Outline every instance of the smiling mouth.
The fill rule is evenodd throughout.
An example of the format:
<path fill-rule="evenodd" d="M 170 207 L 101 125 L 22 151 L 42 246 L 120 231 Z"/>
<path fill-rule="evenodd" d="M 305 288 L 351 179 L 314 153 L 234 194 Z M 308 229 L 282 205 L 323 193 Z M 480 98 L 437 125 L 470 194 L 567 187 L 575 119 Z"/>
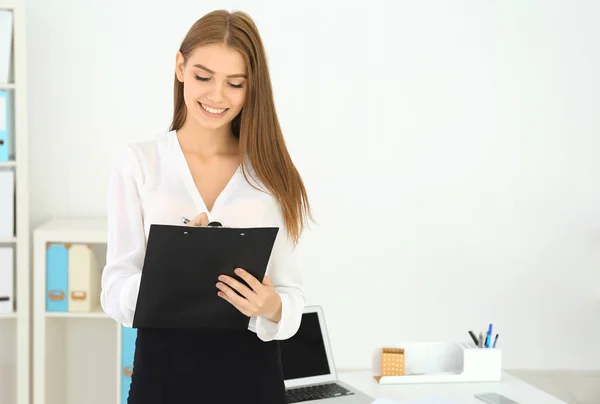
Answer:
<path fill-rule="evenodd" d="M 215 109 L 217 108 L 208 107 L 199 102 L 199 104 L 203 110 L 209 113 L 210 114 L 217 116 L 223 115 L 228 109 L 229 108 Z"/>

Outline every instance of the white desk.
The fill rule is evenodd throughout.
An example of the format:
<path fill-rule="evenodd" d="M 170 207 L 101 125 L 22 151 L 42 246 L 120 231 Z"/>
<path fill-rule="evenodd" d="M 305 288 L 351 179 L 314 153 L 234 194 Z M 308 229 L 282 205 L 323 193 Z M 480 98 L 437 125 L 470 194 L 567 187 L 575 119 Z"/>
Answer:
<path fill-rule="evenodd" d="M 433 396 L 445 398 L 458 403 L 484 404 L 474 397 L 474 393 L 493 392 L 502 394 L 522 404 L 568 404 L 553 396 L 506 373 L 502 374 L 502 381 L 496 382 L 463 383 L 423 384 L 380 385 L 371 375 L 371 371 L 356 371 L 352 372 L 338 372 L 339 379 L 375 398 L 387 398 L 400 401 L 405 401 L 429 398 Z"/>

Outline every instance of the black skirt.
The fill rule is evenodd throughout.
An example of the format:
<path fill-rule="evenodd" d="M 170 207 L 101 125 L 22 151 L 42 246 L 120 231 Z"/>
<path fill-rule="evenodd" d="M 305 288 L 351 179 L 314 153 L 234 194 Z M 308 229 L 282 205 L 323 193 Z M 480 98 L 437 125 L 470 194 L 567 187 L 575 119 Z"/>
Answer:
<path fill-rule="evenodd" d="M 138 329 L 128 404 L 194 404 L 199 403 L 222 404 L 283 404 L 287 403 L 281 363 L 279 341 L 264 342 L 251 330 L 221 330 L 213 329 L 191 330 L 157 329 Z"/>

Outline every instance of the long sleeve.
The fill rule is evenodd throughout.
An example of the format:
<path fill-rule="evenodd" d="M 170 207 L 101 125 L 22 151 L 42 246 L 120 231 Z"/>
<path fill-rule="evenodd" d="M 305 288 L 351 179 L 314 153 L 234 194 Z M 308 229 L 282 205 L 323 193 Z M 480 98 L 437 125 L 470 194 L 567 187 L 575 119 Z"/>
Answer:
<path fill-rule="evenodd" d="M 140 200 L 140 192 L 143 182 L 143 175 L 136 154 L 131 147 L 127 146 L 118 153 L 113 167 L 109 177 L 107 195 L 107 216 L 108 224 L 106 265 L 103 270 L 101 281 L 101 305 L 106 314 L 119 323 L 129 327 L 132 325 L 141 277 L 141 273 L 145 252 L 146 242 Z"/>
<path fill-rule="evenodd" d="M 256 329 L 258 337 L 264 341 L 289 339 L 298 331 L 302 317 L 305 301 L 302 278 L 297 262 L 295 247 L 288 236 L 285 226 L 281 226 L 274 246 L 271 260 L 266 274 L 270 277 L 276 291 L 281 296 L 282 309 L 280 322 L 276 323 L 260 315 L 256 321 Z"/>

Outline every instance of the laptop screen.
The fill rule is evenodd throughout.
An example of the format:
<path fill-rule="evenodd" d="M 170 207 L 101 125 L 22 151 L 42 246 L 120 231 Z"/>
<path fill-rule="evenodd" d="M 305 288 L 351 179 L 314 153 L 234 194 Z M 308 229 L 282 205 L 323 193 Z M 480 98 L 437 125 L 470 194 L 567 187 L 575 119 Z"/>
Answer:
<path fill-rule="evenodd" d="M 324 343 L 321 332 L 318 315 L 316 312 L 303 313 L 301 324 L 297 333 L 289 339 L 280 341 L 283 371 L 285 380 L 327 375 L 330 374 L 327 356 Z"/>

